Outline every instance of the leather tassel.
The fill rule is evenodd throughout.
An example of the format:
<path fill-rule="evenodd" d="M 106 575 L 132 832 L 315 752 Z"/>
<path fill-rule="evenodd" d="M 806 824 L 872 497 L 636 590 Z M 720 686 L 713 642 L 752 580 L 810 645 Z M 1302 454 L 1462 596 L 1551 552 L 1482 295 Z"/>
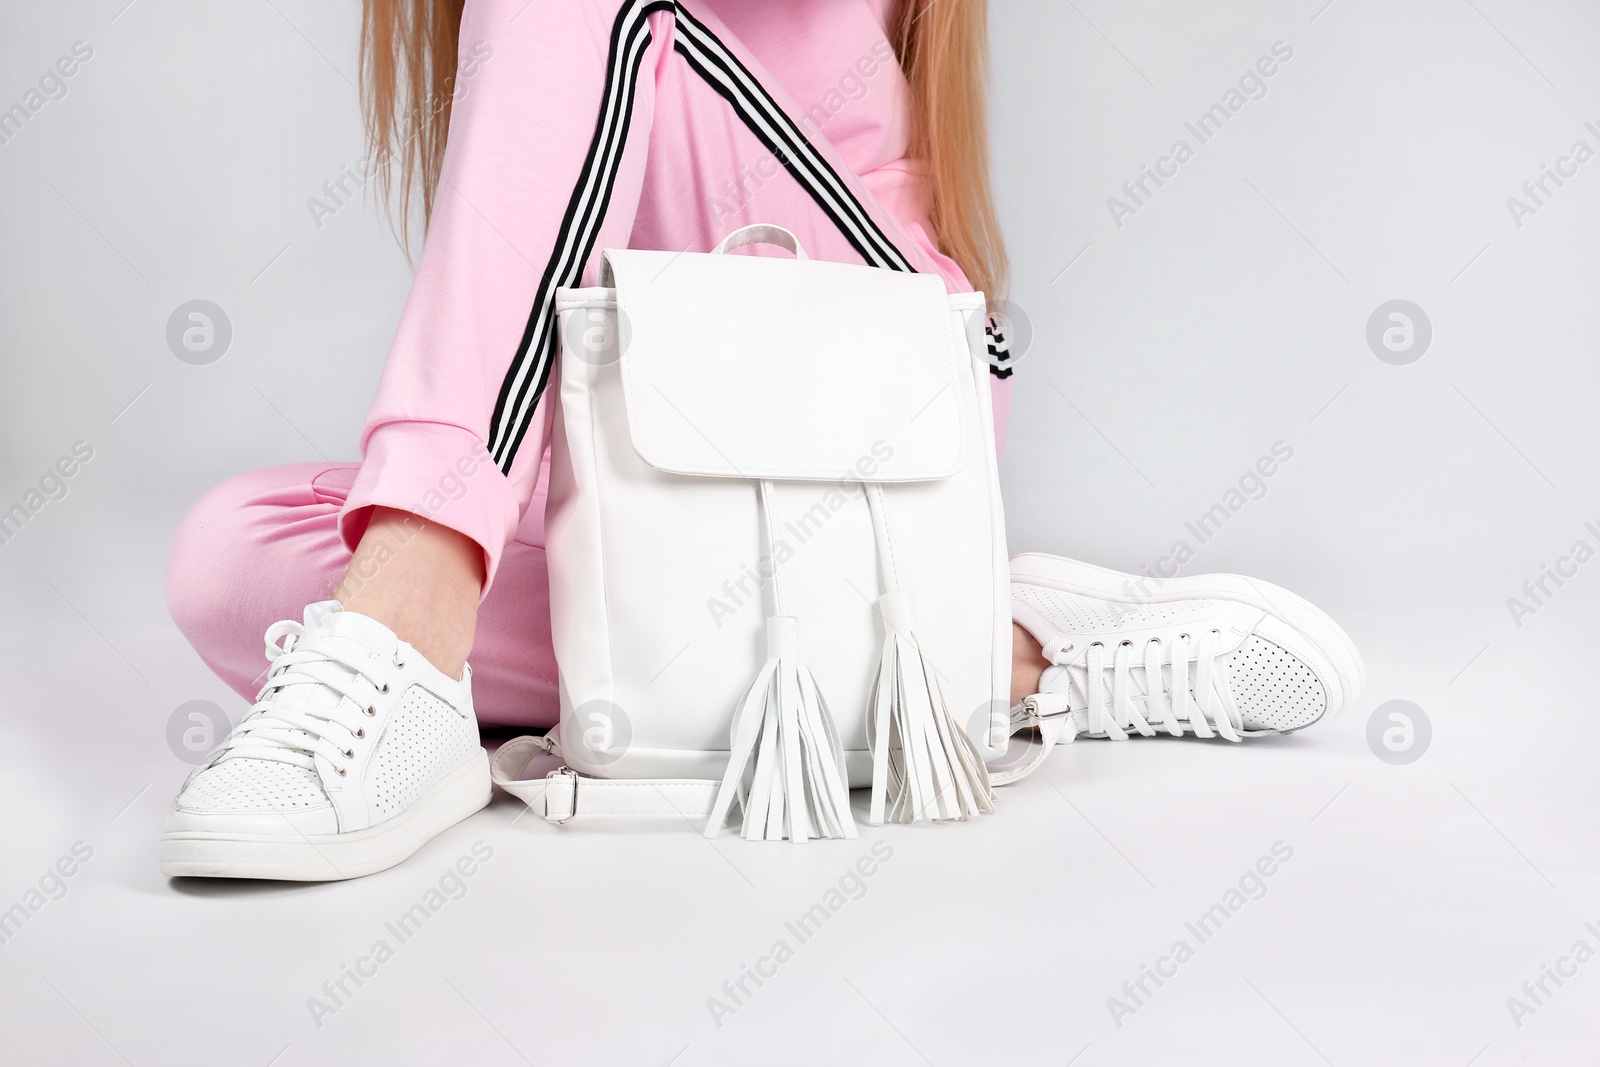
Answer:
<path fill-rule="evenodd" d="M 874 762 L 869 822 L 873 824 L 961 819 L 994 811 L 994 795 L 986 767 L 969 738 L 952 717 L 937 676 L 924 657 L 915 632 L 910 595 L 899 590 L 880 596 L 879 604 L 885 626 L 884 645 L 869 704 L 868 739 Z"/>
<path fill-rule="evenodd" d="M 736 712 L 731 726 L 730 757 L 705 832 L 708 839 L 718 836 L 736 796 L 741 800 L 744 813 L 742 835 L 747 839 L 806 841 L 811 838 L 854 838 L 857 832 L 849 805 L 849 791 L 841 744 L 833 721 L 811 673 L 799 656 L 797 618 L 779 615 L 767 619 L 768 657 Z"/>

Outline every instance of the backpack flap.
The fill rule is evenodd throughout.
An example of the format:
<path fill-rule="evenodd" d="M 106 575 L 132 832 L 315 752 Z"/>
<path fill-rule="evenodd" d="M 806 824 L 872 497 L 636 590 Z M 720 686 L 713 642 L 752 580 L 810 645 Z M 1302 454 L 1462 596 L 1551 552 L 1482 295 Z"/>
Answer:
<path fill-rule="evenodd" d="M 616 289 L 623 344 L 621 367 L 629 430 L 636 452 L 651 466 L 667 473 L 741 479 L 912 482 L 946 478 L 961 468 L 965 433 L 959 381 L 972 375 L 967 338 L 955 336 L 945 287 L 938 276 L 816 261 L 638 250 L 606 250 L 604 275 Z M 870 471 L 860 469 L 864 455 L 874 456 Z"/>

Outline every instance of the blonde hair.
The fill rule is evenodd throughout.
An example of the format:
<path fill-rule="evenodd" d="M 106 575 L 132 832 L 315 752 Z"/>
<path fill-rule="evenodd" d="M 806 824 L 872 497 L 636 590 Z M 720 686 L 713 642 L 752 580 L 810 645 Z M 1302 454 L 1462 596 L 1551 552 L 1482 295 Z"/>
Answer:
<path fill-rule="evenodd" d="M 900 0 L 897 15 L 890 24 L 896 51 L 910 87 L 910 157 L 922 163 L 927 175 L 929 220 L 936 243 L 945 254 L 955 260 L 975 289 L 985 292 L 994 306 L 1004 297 L 1007 279 L 1007 257 L 992 198 L 989 174 L 986 110 L 987 55 L 987 0 Z"/>
<path fill-rule="evenodd" d="M 459 29 L 465 0 L 363 0 L 360 58 L 362 106 L 366 138 L 375 167 L 375 180 L 380 199 L 398 210 L 398 230 L 403 246 L 410 250 L 409 222 L 414 204 L 420 199 L 424 225 L 429 221 L 440 174 L 455 87 Z"/>
<path fill-rule="evenodd" d="M 992 201 L 987 162 L 986 84 L 987 66 L 987 0 L 898 0 L 889 24 L 892 42 L 910 88 L 910 156 L 922 164 L 928 184 L 929 220 L 937 246 L 959 265 L 971 284 L 998 303 L 1006 287 L 1006 255 Z M 464 0 L 363 0 L 361 57 L 363 118 L 381 199 L 397 207 L 402 241 L 409 248 L 407 220 L 419 199 L 425 225 L 430 217 L 440 173 L 455 83 L 459 29 Z"/>

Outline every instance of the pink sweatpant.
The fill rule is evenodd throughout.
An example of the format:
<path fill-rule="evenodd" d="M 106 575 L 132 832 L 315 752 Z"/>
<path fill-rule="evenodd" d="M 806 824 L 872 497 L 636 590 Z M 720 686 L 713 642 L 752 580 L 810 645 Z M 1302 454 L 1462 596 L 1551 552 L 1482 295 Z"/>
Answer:
<path fill-rule="evenodd" d="M 265 671 L 261 634 L 269 624 L 332 594 L 375 505 L 407 510 L 465 534 L 482 547 L 488 579 L 471 657 L 477 715 L 486 724 L 549 725 L 559 716 L 550 639 L 543 523 L 548 418 L 544 398 L 558 346 L 551 320 L 553 292 L 560 285 L 594 284 L 598 249 L 620 247 L 707 251 L 729 231 L 753 222 L 776 222 L 795 232 L 813 258 L 940 274 L 953 292 L 971 288 L 956 265 L 938 252 L 928 234 L 915 166 L 905 159 L 904 81 L 890 51 L 876 0 L 561 0 L 469 0 L 462 22 L 459 75 L 442 178 L 418 272 L 361 438 L 362 463 L 284 465 L 235 477 L 203 495 L 180 524 L 169 563 L 167 593 L 172 616 L 207 664 L 244 697 L 254 697 Z M 996 425 L 1003 434 L 1010 383 L 996 380 Z"/>

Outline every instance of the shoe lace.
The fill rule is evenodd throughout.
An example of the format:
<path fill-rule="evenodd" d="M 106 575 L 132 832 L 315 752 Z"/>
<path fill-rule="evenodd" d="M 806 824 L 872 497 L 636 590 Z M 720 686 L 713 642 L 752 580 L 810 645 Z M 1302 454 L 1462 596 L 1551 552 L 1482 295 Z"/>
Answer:
<path fill-rule="evenodd" d="M 366 736 L 365 720 L 376 717 L 375 696 L 389 692 L 388 680 L 380 675 L 390 667 L 374 654 L 361 651 L 346 640 L 305 637 L 303 623 L 284 619 L 267 628 L 264 649 L 271 664 L 267 679 L 250 711 L 220 749 L 216 760 L 239 757 L 275 760 L 314 770 L 314 756 L 323 755 L 343 777 L 347 772 L 347 761 L 354 757 L 352 741 Z M 284 690 L 296 685 L 316 685 L 332 692 L 338 700 L 284 700 Z M 392 666 L 403 666 L 397 657 Z"/>
<path fill-rule="evenodd" d="M 1133 640 L 1124 640 L 1110 650 L 1099 640 L 1086 647 L 1084 657 L 1087 730 L 1124 741 L 1131 730 L 1152 737 L 1160 726 L 1173 736 L 1184 736 L 1185 723 L 1198 737 L 1239 741 L 1242 721 L 1229 689 L 1227 667 L 1218 649 L 1221 632 L 1214 629 L 1194 637 L 1186 632 L 1167 642 L 1156 636 L 1145 640 L 1140 650 Z M 1146 701 L 1142 712 L 1135 703 L 1135 669 L 1142 673 Z M 1164 680 L 1163 666 L 1170 666 L 1170 681 Z"/>

